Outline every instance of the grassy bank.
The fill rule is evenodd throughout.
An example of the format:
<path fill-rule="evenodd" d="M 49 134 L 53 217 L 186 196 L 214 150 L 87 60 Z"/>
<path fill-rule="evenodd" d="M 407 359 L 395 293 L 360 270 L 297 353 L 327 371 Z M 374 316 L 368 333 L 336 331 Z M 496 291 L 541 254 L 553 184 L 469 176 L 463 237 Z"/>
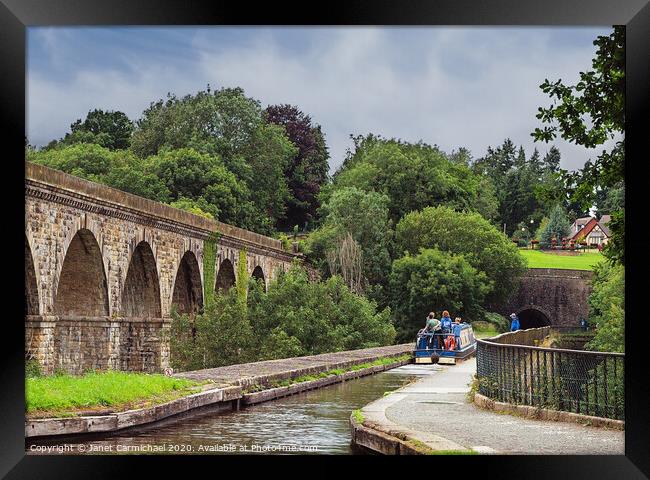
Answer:
<path fill-rule="evenodd" d="M 89 373 L 82 376 L 58 375 L 30 378 L 26 378 L 26 411 L 28 415 L 36 417 L 51 416 L 73 416 L 85 411 L 106 410 L 122 410 L 166 402 L 201 390 L 201 385 L 192 381 L 155 374 L 148 374 L 110 371 L 98 373 Z"/>
<path fill-rule="evenodd" d="M 594 265 L 603 259 L 603 255 L 598 252 L 582 252 L 576 255 L 561 254 L 534 250 L 521 249 L 520 252 L 528 261 L 528 268 L 552 268 L 565 269 L 588 270 L 593 270 Z"/>

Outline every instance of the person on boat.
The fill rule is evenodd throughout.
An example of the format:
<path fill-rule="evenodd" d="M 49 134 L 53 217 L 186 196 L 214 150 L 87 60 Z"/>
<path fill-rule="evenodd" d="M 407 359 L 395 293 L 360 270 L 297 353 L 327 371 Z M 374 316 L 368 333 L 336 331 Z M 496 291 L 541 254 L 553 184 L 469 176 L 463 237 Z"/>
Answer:
<path fill-rule="evenodd" d="M 433 346 L 433 341 L 435 334 L 439 332 L 441 327 L 439 320 L 435 318 L 434 312 L 430 312 L 426 320 L 425 331 L 433 334 L 430 339 L 430 346 Z"/>
<path fill-rule="evenodd" d="M 461 317 L 456 317 L 452 328 L 454 334 L 455 340 L 455 347 L 457 350 L 460 349 L 460 339 L 461 325 L 462 321 Z"/>
<path fill-rule="evenodd" d="M 451 332 L 452 330 L 452 324 L 453 324 L 452 320 L 449 315 L 449 313 L 447 310 L 443 311 L 441 321 L 440 320 L 442 332 L 443 334 L 447 334 Z"/>
<path fill-rule="evenodd" d="M 515 331 L 520 329 L 520 323 L 518 318 L 516 314 L 514 313 L 513 312 L 510 316 L 511 320 L 511 331 Z"/>
<path fill-rule="evenodd" d="M 447 336 L 452 333 L 452 327 L 453 323 L 447 310 L 442 312 L 441 325 L 441 329 L 442 337 L 446 344 L 450 343 L 447 340 Z"/>

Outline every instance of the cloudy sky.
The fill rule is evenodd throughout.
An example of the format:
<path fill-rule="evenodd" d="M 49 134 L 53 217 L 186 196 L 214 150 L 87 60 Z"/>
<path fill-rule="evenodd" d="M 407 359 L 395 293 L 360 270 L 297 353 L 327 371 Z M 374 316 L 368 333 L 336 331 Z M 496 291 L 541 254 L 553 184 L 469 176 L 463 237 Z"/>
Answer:
<path fill-rule="evenodd" d="M 552 28 L 465 28 L 419 27 L 379 28 L 375 27 L 277 28 L 174 27 L 66 28 L 28 28 L 27 113 L 29 143 L 39 146 L 64 135 L 73 121 L 95 108 L 124 111 L 134 121 L 151 102 L 165 97 L 168 91 L 182 96 L 202 89 L 239 86 L 263 105 L 293 103 L 322 125 L 330 150 L 332 171 L 340 165 L 351 142 L 348 136 L 371 133 L 439 145 L 445 152 L 466 146 L 476 158 L 485 154 L 488 145 L 496 146 L 508 137 L 531 153 L 534 146 L 530 132 L 539 124 L 535 116 L 538 107 L 550 102 L 538 87 L 545 78 L 576 82 L 579 71 L 589 70 L 594 52 L 593 39 L 611 31 L 609 27 Z M 556 144 L 562 152 L 562 167 L 575 170 L 596 153 L 560 140 Z M 536 144 L 543 154 L 551 145 Z"/>

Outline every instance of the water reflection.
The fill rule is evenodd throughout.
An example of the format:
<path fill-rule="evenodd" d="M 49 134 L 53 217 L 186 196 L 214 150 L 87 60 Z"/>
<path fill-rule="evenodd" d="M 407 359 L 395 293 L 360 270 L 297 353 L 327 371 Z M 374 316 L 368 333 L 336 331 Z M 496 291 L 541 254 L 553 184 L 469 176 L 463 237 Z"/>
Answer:
<path fill-rule="evenodd" d="M 163 424 L 87 440 L 61 441 L 39 441 L 34 447 L 45 448 L 63 444 L 72 446 L 71 450 L 60 452 L 52 451 L 48 453 L 111 453 L 220 454 L 273 453 L 296 454 L 351 454 L 349 417 L 352 411 L 410 382 L 430 368 L 410 365 L 373 375 L 245 408 L 237 412 L 206 412 L 177 419 L 172 419 Z M 28 445 L 27 452 L 34 451 Z"/>

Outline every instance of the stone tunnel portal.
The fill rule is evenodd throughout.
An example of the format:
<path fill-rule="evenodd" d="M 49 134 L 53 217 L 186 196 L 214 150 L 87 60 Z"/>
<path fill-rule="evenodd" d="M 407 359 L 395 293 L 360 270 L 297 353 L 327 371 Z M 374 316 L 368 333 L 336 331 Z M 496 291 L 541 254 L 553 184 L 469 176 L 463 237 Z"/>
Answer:
<path fill-rule="evenodd" d="M 541 327 L 550 326 L 551 322 L 549 318 L 545 313 L 540 310 L 536 308 L 526 308 L 521 311 L 518 314 L 521 329 L 537 328 Z"/>

